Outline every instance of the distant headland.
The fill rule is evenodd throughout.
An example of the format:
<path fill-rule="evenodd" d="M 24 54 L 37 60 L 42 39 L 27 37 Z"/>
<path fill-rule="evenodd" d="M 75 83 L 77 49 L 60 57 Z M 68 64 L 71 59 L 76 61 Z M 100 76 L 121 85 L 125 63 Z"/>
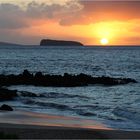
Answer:
<path fill-rule="evenodd" d="M 85 46 L 81 43 L 76 41 L 72 41 L 58 40 L 44 39 L 42 39 L 40 43 L 40 46 Z"/>
<path fill-rule="evenodd" d="M 20 44 L 18 44 L 6 42 L 0 42 L 0 46 L 23 46 Z"/>

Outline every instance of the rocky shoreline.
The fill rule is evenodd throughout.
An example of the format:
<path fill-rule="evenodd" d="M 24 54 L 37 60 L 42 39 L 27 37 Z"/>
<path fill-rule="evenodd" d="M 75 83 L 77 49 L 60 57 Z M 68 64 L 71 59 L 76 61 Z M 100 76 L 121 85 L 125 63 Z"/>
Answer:
<path fill-rule="evenodd" d="M 66 73 L 63 74 L 65 75 L 54 75 L 46 74 L 46 75 L 40 72 L 38 72 L 34 74 L 31 73 L 27 70 L 23 70 L 25 71 L 21 74 L 17 75 L 10 74 L 12 75 L 5 75 L 1 74 L 0 77 L 0 86 L 4 86 L 19 85 L 32 85 L 36 86 L 53 87 L 72 87 L 85 86 L 94 85 L 96 84 L 110 86 L 117 85 L 121 85 L 131 83 L 136 83 L 138 82 L 134 79 L 128 78 L 122 78 L 104 77 L 106 76 L 98 77 L 93 77 L 89 75 L 84 74 L 82 73 L 78 75 L 74 75 Z"/>
<path fill-rule="evenodd" d="M 53 87 L 71 87 L 84 86 L 93 85 L 97 84 L 107 86 L 112 86 L 125 84 L 132 83 L 137 83 L 137 81 L 133 79 L 129 78 L 122 78 L 102 77 L 93 77 L 89 75 L 83 74 L 82 73 L 78 75 L 73 75 L 65 73 L 64 75 L 53 75 L 43 74 L 40 72 L 38 72 L 34 74 L 31 73 L 27 70 L 23 70 L 25 71 L 21 74 L 17 75 L 5 75 L 1 74 L 0 77 L 0 101 L 13 101 L 20 97 L 46 97 L 45 95 L 41 94 L 37 94 L 29 92 L 20 91 L 7 89 L 6 87 L 14 85 L 32 85 L 36 86 Z M 4 104 L 0 108 L 0 110 L 12 111 L 13 109 Z"/>

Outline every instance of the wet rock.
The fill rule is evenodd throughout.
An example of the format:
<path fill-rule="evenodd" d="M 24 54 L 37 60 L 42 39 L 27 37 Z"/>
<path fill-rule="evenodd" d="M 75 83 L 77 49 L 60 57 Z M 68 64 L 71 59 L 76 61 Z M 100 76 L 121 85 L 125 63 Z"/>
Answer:
<path fill-rule="evenodd" d="M 137 81 L 133 79 L 129 78 L 122 78 L 104 77 L 106 76 L 98 77 L 93 77 L 89 75 L 84 74 L 82 73 L 78 75 L 74 75 L 66 73 L 63 75 L 44 75 L 40 72 L 38 72 L 34 75 L 29 72 L 28 70 L 23 70 L 25 71 L 21 74 L 17 75 L 0 75 L 0 85 L 2 86 L 19 85 L 28 85 L 43 86 L 50 87 L 48 86 L 57 87 L 68 87 L 85 86 L 98 84 L 110 86 L 114 85 L 118 85 L 132 83 L 137 83 Z"/>
<path fill-rule="evenodd" d="M 42 72 L 38 72 L 35 74 L 35 78 L 39 78 L 43 76 Z"/>
<path fill-rule="evenodd" d="M 0 107 L 0 110 L 7 111 L 13 111 L 13 108 L 11 106 L 4 104 Z"/>
<path fill-rule="evenodd" d="M 28 70 L 24 70 L 23 75 L 22 73 L 23 77 L 32 77 L 33 76 Z"/>
<path fill-rule="evenodd" d="M 16 97 L 18 96 L 17 91 L 18 90 L 11 90 L 4 88 L 0 88 L 0 101 L 3 101 L 12 100 Z"/>

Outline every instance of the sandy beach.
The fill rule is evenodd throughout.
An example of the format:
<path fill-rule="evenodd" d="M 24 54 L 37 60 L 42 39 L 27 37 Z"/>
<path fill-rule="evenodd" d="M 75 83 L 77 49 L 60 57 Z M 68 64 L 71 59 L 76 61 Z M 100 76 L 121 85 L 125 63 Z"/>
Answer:
<path fill-rule="evenodd" d="M 109 128 L 106 126 L 97 122 L 90 120 L 86 120 L 78 118 L 72 117 L 57 116 L 38 113 L 29 112 L 23 111 L 14 111 L 12 112 L 0 112 L 0 132 L 4 132 L 6 134 L 13 134 L 18 136 L 18 138 L 25 139 L 37 139 L 41 138 L 42 139 L 46 138 L 63 139 L 88 139 L 99 138 L 120 139 L 125 139 L 123 138 L 130 139 L 139 139 L 140 137 L 140 132 L 138 131 L 126 131 L 116 130 Z"/>

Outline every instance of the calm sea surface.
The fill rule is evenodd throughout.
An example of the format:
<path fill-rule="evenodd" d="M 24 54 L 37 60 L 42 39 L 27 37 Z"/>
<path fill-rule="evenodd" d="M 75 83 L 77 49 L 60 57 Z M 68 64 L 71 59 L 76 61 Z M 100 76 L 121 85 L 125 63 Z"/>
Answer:
<path fill-rule="evenodd" d="M 140 47 L 73 47 L 46 47 L 34 46 L 30 47 L 12 46 L 5 47 L 0 46 L 0 74 L 17 74 L 22 73 L 24 69 L 28 69 L 30 72 L 34 73 L 40 71 L 47 74 L 65 74 L 63 73 L 78 74 L 83 73 L 92 75 L 93 76 L 105 76 L 116 77 L 131 78 L 136 79 L 139 83 L 131 83 L 127 85 L 111 86 L 93 85 L 95 86 L 81 87 L 68 88 L 58 87 L 45 87 L 23 86 L 16 86 L 8 87 L 11 89 L 17 89 L 19 92 L 24 91 L 32 92 L 38 94 L 43 94 L 46 96 L 39 98 L 28 97 L 24 97 L 18 98 L 14 101 L 2 102 L 0 104 L 6 103 L 18 109 L 22 109 L 37 112 L 45 113 L 68 116 L 73 116 L 83 118 L 96 120 L 101 122 L 113 128 L 129 130 L 140 130 Z"/>

